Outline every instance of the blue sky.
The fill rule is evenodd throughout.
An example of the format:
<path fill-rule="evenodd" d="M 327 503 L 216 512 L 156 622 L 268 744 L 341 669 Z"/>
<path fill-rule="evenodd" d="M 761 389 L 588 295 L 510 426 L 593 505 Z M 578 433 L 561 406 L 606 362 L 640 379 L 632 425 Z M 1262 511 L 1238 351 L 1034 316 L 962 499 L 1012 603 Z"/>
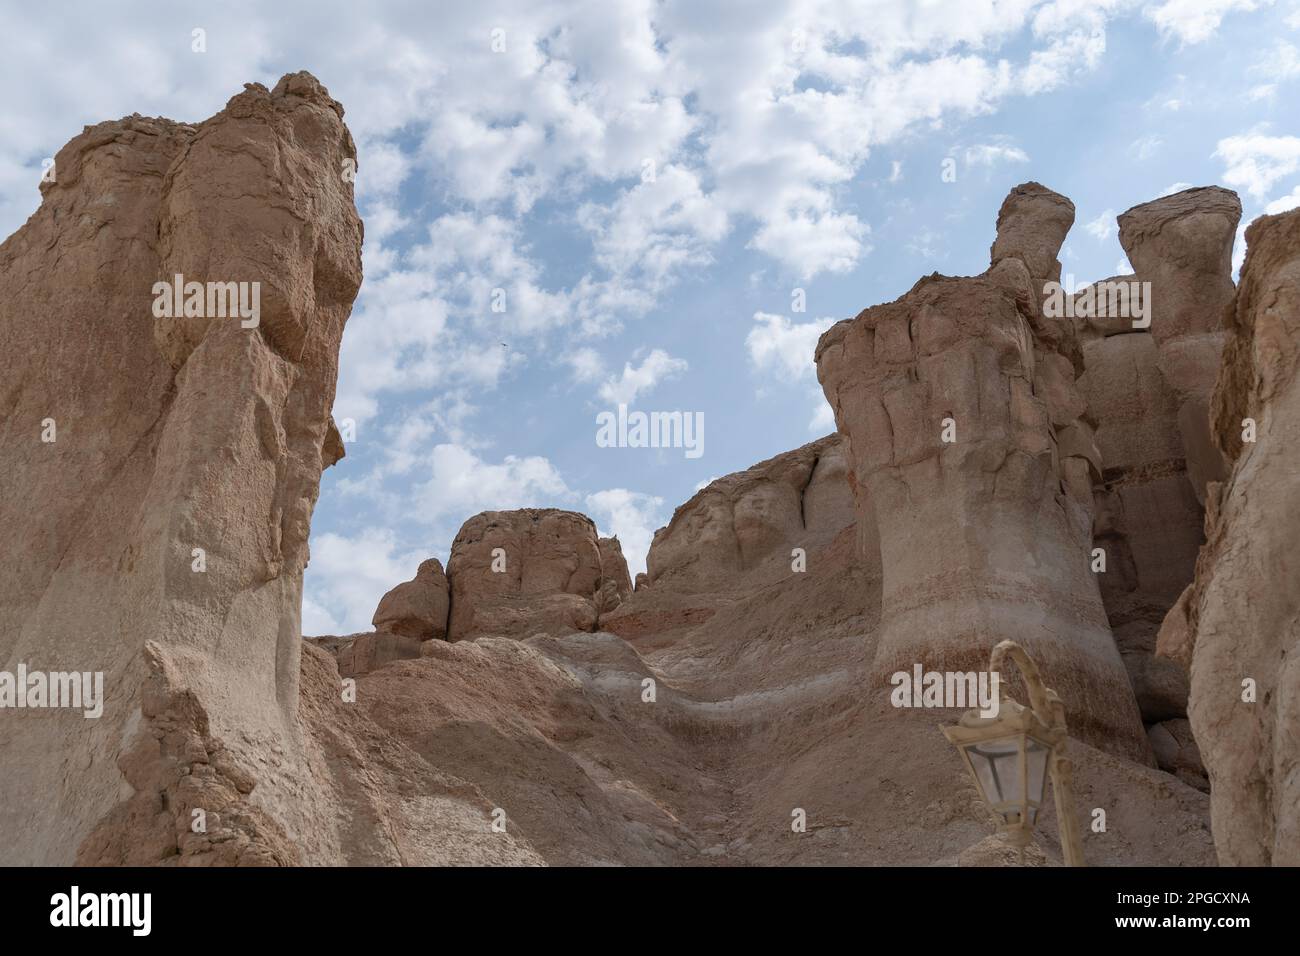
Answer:
<path fill-rule="evenodd" d="M 192 121 L 211 115 L 248 80 L 272 85 L 284 71 L 311 69 L 344 105 L 359 149 L 358 204 L 366 224 L 365 281 L 345 336 L 335 418 L 356 424 L 346 459 L 324 475 L 306 583 L 304 632 L 337 634 L 366 629 L 378 597 L 430 555 L 444 560 L 460 523 L 479 510 L 537 506 L 573 507 L 621 537 L 635 574 L 653 533 L 702 484 L 833 430 L 811 360 L 816 337 L 829 323 L 901 294 L 925 273 L 970 274 L 985 269 L 997 208 L 1011 185 L 1033 178 L 1071 197 L 1078 214 L 1061 259 L 1080 283 L 1123 270 L 1113 217 L 1128 207 L 1187 185 L 1223 184 L 1241 193 L 1246 218 L 1300 204 L 1300 6 L 1293 0 L 894 0 L 622 3 L 527 2 L 226 5 L 7 5 L 0 14 L 7 107 L 0 119 L 0 228 L 7 235 L 36 208 L 41 163 L 85 124 L 138 111 Z M 596 415 L 623 402 L 637 410 L 703 412 L 704 455 L 687 459 L 682 449 L 597 448 Z M 803 290 L 807 311 L 792 311 L 795 290 Z M 943 179 L 944 160 L 955 161 L 955 182 Z"/>

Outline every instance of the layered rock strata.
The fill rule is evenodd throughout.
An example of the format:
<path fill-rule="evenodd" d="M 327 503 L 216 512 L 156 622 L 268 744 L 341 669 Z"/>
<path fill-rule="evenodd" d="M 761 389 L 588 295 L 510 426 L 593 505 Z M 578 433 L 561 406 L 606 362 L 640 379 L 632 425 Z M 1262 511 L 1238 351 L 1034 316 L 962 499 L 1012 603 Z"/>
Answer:
<path fill-rule="evenodd" d="M 854 477 L 876 518 L 884 573 L 881 630 L 873 671 L 876 682 L 921 663 L 926 670 L 963 671 L 985 668 L 989 649 L 1002 638 L 1016 639 L 1039 661 L 1051 685 L 1069 702 L 1071 730 L 1105 749 L 1145 762 L 1150 752 L 1129 681 L 1112 638 L 1090 561 L 1094 481 L 1102 469 L 1082 395 L 1076 387 L 1071 322 L 1053 319 L 1042 310 L 1045 284 L 1061 276 L 1056 254 L 1074 213 L 1069 201 L 1035 183 L 1014 189 L 1000 211 L 991 271 L 973 278 L 926 277 L 901 298 L 837 324 L 822 336 L 816 351 L 818 376 L 851 451 Z"/>

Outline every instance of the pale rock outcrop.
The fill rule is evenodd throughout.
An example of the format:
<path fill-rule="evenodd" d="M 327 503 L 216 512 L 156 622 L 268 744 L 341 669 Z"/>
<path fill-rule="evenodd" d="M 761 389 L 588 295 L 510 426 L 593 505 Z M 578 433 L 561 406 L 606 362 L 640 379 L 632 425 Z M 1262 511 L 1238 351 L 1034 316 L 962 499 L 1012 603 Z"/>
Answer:
<path fill-rule="evenodd" d="M 451 598 L 448 640 L 459 641 L 486 635 L 525 637 L 542 632 L 593 631 L 598 614 L 597 597 L 603 580 L 600 545 L 594 523 L 583 514 L 555 509 L 525 509 L 516 511 L 486 512 L 467 520 L 454 540 L 447 569 Z"/>
<path fill-rule="evenodd" d="M 1224 483 L 1208 485 L 1205 541 L 1189 593 L 1169 615 L 1159 646 L 1191 657 L 1190 723 L 1211 783 L 1213 829 L 1220 862 L 1226 865 L 1300 865 L 1300 562 L 1296 546 L 1300 517 L 1300 210 L 1257 219 L 1247 230 L 1247 249 L 1222 368 L 1213 398 L 1213 434 L 1232 467 Z M 1243 420 L 1252 419 L 1257 429 L 1254 442 L 1243 442 Z"/>
<path fill-rule="evenodd" d="M 377 669 L 393 661 L 420 657 L 422 640 L 418 638 L 382 631 L 372 633 L 356 635 L 337 650 L 338 669 L 341 677 L 354 677 Z"/>
<path fill-rule="evenodd" d="M 603 537 L 598 539 L 602 572 L 602 581 L 597 601 L 599 614 L 603 615 L 613 611 L 630 596 L 633 590 L 632 582 L 626 561 L 618 537 Z"/>
<path fill-rule="evenodd" d="M 1056 255 L 1074 210 L 1069 201 L 1034 183 L 1014 190 L 1003 205 L 990 273 L 974 278 L 926 277 L 901 298 L 839 323 L 823 334 L 816 352 L 819 379 L 848 443 L 855 481 L 865 491 L 878 528 L 883 576 L 881 631 L 873 665 L 873 684 L 920 663 L 927 669 L 964 671 L 985 667 L 990 648 L 1003 638 L 1015 638 L 1033 655 L 1068 705 L 1071 731 L 1107 750 L 1146 762 L 1150 752 L 1129 681 L 1110 632 L 1095 577 L 1089 568 L 1094 485 L 1102 466 L 1073 376 L 1073 325 L 1040 315 L 1044 282 L 1060 273 Z"/>
<path fill-rule="evenodd" d="M 1222 318 L 1232 299 L 1231 251 L 1240 205 L 1234 193 L 1218 188 L 1190 189 L 1137 206 L 1119 217 L 1121 239 L 1137 273 L 1105 280 L 1076 294 L 1076 330 L 1083 343 L 1084 373 L 1079 383 L 1086 396 L 1104 466 L 1102 482 L 1096 484 L 1095 544 L 1106 552 L 1107 570 L 1099 577 L 1108 617 L 1146 722 L 1156 722 L 1185 716 L 1188 687 L 1186 666 L 1155 654 L 1159 624 L 1190 581 L 1203 536 L 1203 490 L 1207 480 L 1222 476 L 1221 456 L 1209 443 L 1207 407 L 1223 342 Z M 1144 327 L 1131 307 L 1140 296 L 1141 283 L 1151 283 L 1144 301 L 1151 325 Z M 1079 307 L 1085 298 L 1094 306 L 1088 316 Z"/>
<path fill-rule="evenodd" d="M 1118 217 L 1120 241 L 1139 279 L 1151 283 L 1150 334 L 1158 347 L 1160 371 L 1179 402 L 1177 419 L 1187 465 L 1187 475 L 1199 500 L 1203 502 L 1205 482 L 1223 480 L 1227 466 L 1210 437 L 1208 407 L 1224 341 L 1224 320 L 1233 303 L 1232 250 L 1242 205 L 1235 193 L 1217 186 L 1185 190 L 1132 208 Z"/>
<path fill-rule="evenodd" d="M 1161 769 L 1174 774 L 1189 785 L 1208 793 L 1210 789 L 1206 774 L 1189 722 L 1186 718 L 1176 718 L 1152 724 L 1148 728 L 1148 735 L 1157 764 Z"/>
<path fill-rule="evenodd" d="M 841 437 L 832 435 L 758 464 L 743 472 L 716 479 L 677 509 L 668 525 L 656 531 L 647 559 L 648 583 L 658 586 L 659 581 L 672 577 L 675 591 L 708 590 L 742 575 L 778 552 L 790 563 L 793 549 L 802 547 L 806 551 L 854 523 L 854 504 Z"/>
<path fill-rule="evenodd" d="M 97 721 L 70 711 L 6 711 L 0 719 L 0 862 L 34 864 L 141 862 L 289 862 L 300 858 L 298 834 L 316 825 L 300 802 L 305 751 L 298 724 L 301 589 L 309 523 L 323 466 L 340 455 L 330 423 L 340 337 L 361 280 L 362 229 L 344 170 L 356 155 L 339 106 L 308 73 L 286 75 L 272 91 L 251 83 L 214 117 L 194 126 L 136 116 L 87 128 L 60 150 L 40 208 L 0 249 L 0 486 L 0 525 L 24 553 L 0 577 L 0 667 L 104 672 L 104 711 Z M 188 282 L 259 283 L 260 323 L 250 328 L 238 317 L 154 317 L 155 283 L 179 274 Z M 192 834 L 190 810 L 203 808 L 222 817 L 223 826 Z"/>
<path fill-rule="evenodd" d="M 381 598 L 371 622 L 377 631 L 386 632 L 420 641 L 434 639 L 445 639 L 447 634 L 449 607 L 449 585 L 440 560 L 428 559 L 420 564 L 414 579 L 396 586 Z"/>
<path fill-rule="evenodd" d="M 621 544 L 617 536 L 598 538 L 603 579 L 607 582 L 612 582 L 620 598 L 625 599 L 632 593 L 633 587 L 627 563 L 622 551 Z"/>

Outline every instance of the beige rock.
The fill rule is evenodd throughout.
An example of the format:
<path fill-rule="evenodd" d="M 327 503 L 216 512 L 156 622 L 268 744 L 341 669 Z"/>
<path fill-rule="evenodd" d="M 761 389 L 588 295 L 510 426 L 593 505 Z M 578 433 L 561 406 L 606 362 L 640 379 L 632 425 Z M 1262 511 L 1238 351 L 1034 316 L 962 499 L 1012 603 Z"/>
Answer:
<path fill-rule="evenodd" d="M 1212 786 L 1213 828 L 1220 861 L 1226 865 L 1300 865 L 1300 576 L 1296 564 L 1297 517 L 1300 513 L 1300 290 L 1300 211 L 1258 218 L 1247 230 L 1248 249 L 1231 325 L 1231 335 L 1213 401 L 1215 438 L 1231 459 L 1231 470 L 1223 485 L 1211 485 L 1207 493 L 1206 543 L 1197 565 L 1195 582 L 1187 600 L 1187 639 L 1161 634 L 1162 643 L 1192 650 L 1189 720 Z M 1259 423 L 1256 442 L 1241 443 L 1243 417 Z M 1165 626 L 1171 632 L 1182 625 L 1177 618 Z"/>
<path fill-rule="evenodd" d="M 415 578 L 392 589 L 381 599 L 371 622 L 377 630 L 418 640 L 441 639 L 446 638 L 449 607 L 449 586 L 441 562 L 436 559 L 429 559 L 420 564 Z"/>
<path fill-rule="evenodd" d="M 1070 705 L 1073 730 L 1137 761 L 1072 740 L 1078 807 L 1109 806 L 1109 831 L 1086 840 L 1092 865 L 1210 863 L 1209 796 L 1141 762 L 1128 737 L 1136 714 L 1087 564 L 1095 474 L 1103 441 L 1071 380 L 1073 329 L 1043 321 L 1033 283 L 1052 270 L 1064 199 L 1026 186 L 1004 206 L 1003 253 L 987 278 L 924 281 L 901 302 L 841 326 L 823 370 L 842 432 L 716 481 L 677 511 L 652 548 L 650 573 L 629 594 L 625 561 L 584 516 L 562 511 L 487 512 L 466 522 L 448 560 L 451 641 L 434 640 L 440 615 L 436 561 L 383 599 L 374 634 L 300 641 L 301 570 L 319 470 L 343 454 L 329 411 L 340 332 L 359 279 L 360 230 L 340 166 L 353 155 L 339 109 L 312 78 L 298 73 L 270 92 L 254 86 L 199 128 L 137 118 L 88 130 L 59 155 L 59 180 L 32 221 L 0 248 L 0 384 L 4 420 L 0 517 L 27 557 L 0 576 L 0 664 L 105 670 L 105 715 L 0 713 L 0 862 L 168 865 L 254 864 L 381 865 L 1007 863 L 985 806 L 938 729 L 958 714 L 894 708 L 877 666 L 902 646 L 901 620 L 916 622 L 926 663 L 982 666 L 993 639 L 1021 638 Z M 243 331 L 217 320 L 160 329 L 139 303 L 156 277 L 212 264 L 265 280 L 263 328 Z M 1058 860 L 1057 820 L 1041 818 L 1032 863 Z M 928 429 L 941 411 L 957 419 L 957 446 L 936 444 Z M 60 423 L 54 446 L 37 442 L 45 415 Z M 1200 646 L 1217 641 L 1199 604 Z M 807 814 L 807 832 L 791 830 L 792 807 Z M 195 546 L 206 548 L 207 571 L 192 571 Z M 1225 394 L 1222 409 L 1255 399 Z"/>
<path fill-rule="evenodd" d="M 1190 482 L 1203 505 L 1205 482 L 1223 480 L 1227 466 L 1211 440 L 1208 409 L 1209 399 L 1224 340 L 1223 324 L 1233 304 L 1232 250 L 1242 205 L 1234 192 L 1216 187 L 1188 189 L 1132 208 L 1119 217 L 1119 238 L 1140 280 L 1151 284 L 1150 334 L 1159 348 L 1159 368 L 1179 402 L 1178 423 Z"/>
<path fill-rule="evenodd" d="M 625 599 L 632 593 L 633 587 L 627 564 L 618 537 L 598 538 L 602 573 L 603 586 L 612 587 L 620 601 Z"/>
<path fill-rule="evenodd" d="M 1188 720 L 1180 717 L 1148 726 L 1148 734 L 1158 766 L 1163 770 L 1176 775 L 1185 782 L 1205 792 L 1209 792 L 1209 786 L 1204 767 Z"/>
<path fill-rule="evenodd" d="M 746 471 L 715 480 L 676 510 L 668 526 L 657 531 L 646 561 L 650 583 L 673 577 L 676 590 L 711 589 L 756 567 L 772 555 L 781 554 L 788 566 L 794 559 L 793 550 L 802 547 L 806 553 L 854 522 L 854 503 L 840 437 L 831 436 L 755 465 Z"/>
<path fill-rule="evenodd" d="M 884 578 L 881 632 L 871 680 L 877 683 L 920 662 L 927 670 L 967 670 L 985 667 L 991 647 L 1004 637 L 1018 640 L 1033 655 L 1070 707 L 1071 730 L 1096 745 L 1142 761 L 1150 753 L 1127 676 L 1112 638 L 1089 559 L 1093 499 L 1086 476 L 1095 452 L 1084 431 L 1059 435 L 1051 419 L 1083 407 L 1050 340 L 1035 333 L 1026 304 L 998 278 L 923 278 L 904 297 L 834 326 L 818 342 L 818 377 L 850 446 L 856 485 L 866 490 L 878 528 Z M 1073 211 L 1067 200 L 1031 183 L 1014 191 L 1003 207 L 993 257 L 1019 258 L 1032 276 L 1060 274 L 1054 258 Z M 911 353 L 879 350 L 879 331 L 926 314 L 947 316 L 955 328 L 937 352 L 918 342 Z M 1032 385 L 1039 364 L 1053 369 L 1051 396 L 1038 396 Z"/>
<path fill-rule="evenodd" d="M 1159 344 L 1187 335 L 1220 331 L 1234 295 L 1231 262 L 1235 231 L 1241 215 L 1241 204 L 1235 193 L 1218 187 L 1192 188 L 1133 207 L 1118 217 L 1120 242 L 1139 279 L 1151 282 L 1152 310 L 1150 333 Z"/>
<path fill-rule="evenodd" d="M 358 635 L 338 649 L 337 656 L 339 673 L 343 677 L 353 677 L 373 671 L 393 661 L 417 658 L 421 653 L 422 638 L 380 631 L 375 633 Z"/>
<path fill-rule="evenodd" d="M 58 182 L 42 184 L 43 205 L 0 249 L 0 403 L 7 426 L 0 438 L 0 522 L 25 554 L 0 577 L 0 666 L 104 672 L 104 713 L 97 721 L 72 713 L 6 712 L 0 723 L 0 863 L 67 864 L 74 862 L 286 862 L 301 858 L 296 842 L 306 811 L 297 811 L 305 756 L 298 723 L 301 589 L 309 523 L 322 467 L 339 456 L 329 430 L 340 337 L 361 280 L 361 227 L 342 165 L 356 155 L 339 106 L 310 74 L 286 75 L 272 92 L 252 83 L 213 118 L 195 126 L 136 116 L 87 128 L 58 152 Z M 260 283 L 260 322 L 246 329 L 239 318 L 153 317 L 154 285 L 178 274 L 187 281 Z M 196 802 L 220 813 L 223 823 L 205 835 L 191 834 L 189 810 Z M 40 441 L 45 419 L 56 422 L 56 441 Z"/>
<path fill-rule="evenodd" d="M 467 520 L 453 542 L 448 568 L 451 593 L 449 640 L 463 640 L 485 635 L 525 637 L 540 632 L 593 631 L 598 613 L 596 597 L 602 583 L 601 551 L 594 523 L 584 515 L 553 509 L 527 509 L 507 512 L 486 512 Z"/>

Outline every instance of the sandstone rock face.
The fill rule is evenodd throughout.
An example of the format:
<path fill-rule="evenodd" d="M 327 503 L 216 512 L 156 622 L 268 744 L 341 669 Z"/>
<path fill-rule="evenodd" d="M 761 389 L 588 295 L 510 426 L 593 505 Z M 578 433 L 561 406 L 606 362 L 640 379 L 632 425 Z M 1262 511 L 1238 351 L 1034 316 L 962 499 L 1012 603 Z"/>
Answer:
<path fill-rule="evenodd" d="M 600 547 L 594 523 L 582 514 L 552 509 L 527 509 L 518 511 L 482 513 L 465 522 L 453 543 L 448 569 L 451 591 L 450 640 L 464 640 L 483 635 L 524 637 L 541 632 L 593 631 L 598 613 L 597 594 L 603 582 Z"/>
<path fill-rule="evenodd" d="M 619 597 L 625 599 L 631 594 L 633 587 L 627 564 L 622 551 L 621 545 L 617 537 L 599 538 L 599 545 L 603 579 L 607 582 L 612 582 Z"/>
<path fill-rule="evenodd" d="M 447 634 L 449 607 L 449 586 L 441 562 L 436 559 L 428 559 L 420 564 L 415 579 L 399 585 L 383 596 L 371 621 L 377 630 L 418 640 L 444 639 Z"/>
<path fill-rule="evenodd" d="M 1111 635 L 1090 561 L 1093 482 L 1100 474 L 1100 462 L 1069 363 L 1053 346 L 1068 335 L 1040 336 L 1033 326 L 1037 277 L 1060 273 L 1054 262 L 1068 200 L 1028 186 L 1013 193 L 1004 206 L 994 250 L 999 275 L 968 278 L 927 277 L 898 301 L 872 308 L 827 330 L 817 347 L 818 376 L 850 447 L 857 485 L 866 490 L 878 529 L 884 578 L 881 632 L 873 674 L 878 681 L 921 662 L 926 669 L 963 671 L 983 668 L 992 645 L 1008 637 L 1023 643 L 1070 705 L 1071 729 L 1099 746 L 1142 760 L 1149 753 L 1131 688 Z M 1017 262 L 1025 285 L 1011 283 Z"/>
<path fill-rule="evenodd" d="M 818 441 L 758 464 L 744 472 L 717 479 L 676 510 L 668 526 L 656 532 L 646 562 L 651 585 L 672 577 L 675 590 L 710 589 L 743 574 L 778 552 L 791 562 L 794 547 L 810 548 L 854 523 L 854 505 L 841 438 L 829 436 Z"/>
<path fill-rule="evenodd" d="M 1203 535 L 1203 498 L 1206 482 L 1223 477 L 1222 457 L 1210 443 L 1207 410 L 1223 340 L 1222 319 L 1232 300 L 1231 249 L 1241 206 L 1234 193 L 1215 187 L 1188 190 L 1135 207 L 1119 217 L 1121 239 L 1138 273 L 1110 278 L 1094 287 L 1102 290 L 1119 283 L 1149 283 L 1149 329 L 1117 310 L 1075 319 L 1086 370 L 1078 382 L 1086 395 L 1103 463 L 1103 481 L 1096 486 L 1095 544 L 1105 550 L 1108 566 L 1100 581 L 1107 613 L 1145 721 L 1157 722 L 1185 716 L 1188 684 L 1186 665 L 1154 654 L 1160 623 L 1191 579 Z"/>
<path fill-rule="evenodd" d="M 1157 763 L 1161 769 L 1174 774 L 1190 785 L 1205 792 L 1209 792 L 1209 786 L 1204 767 L 1188 719 L 1179 718 L 1152 724 L 1148 729 L 1148 734 Z"/>
<path fill-rule="evenodd" d="M 1140 280 L 1151 282 L 1151 335 L 1159 349 L 1159 364 L 1163 377 L 1180 404 L 1177 417 L 1190 481 L 1199 500 L 1203 502 L 1205 482 L 1223 480 L 1227 465 L 1211 440 L 1208 419 L 1209 400 L 1224 341 L 1223 323 L 1234 302 L 1231 260 L 1235 234 L 1242 207 L 1236 193 L 1216 187 L 1188 189 L 1132 208 L 1119 217 L 1119 238 Z"/>
<path fill-rule="evenodd" d="M 1208 486 L 1205 543 L 1184 608 L 1176 608 L 1160 637 L 1162 645 L 1191 652 L 1190 722 L 1212 785 L 1213 828 L 1220 861 L 1227 865 L 1300 864 L 1300 570 L 1297 565 L 1297 517 L 1300 513 L 1300 253 L 1300 211 L 1258 218 L 1247 230 L 1248 251 L 1232 318 L 1231 337 L 1213 401 L 1215 439 L 1232 464 L 1226 482 Z M 1243 418 L 1257 423 L 1256 442 L 1242 442 Z"/>
<path fill-rule="evenodd" d="M 880 667 L 913 655 L 928 668 L 982 668 L 994 640 L 1019 638 L 1070 705 L 1078 808 L 1109 807 L 1108 832 L 1084 837 L 1091 864 L 1205 864 L 1212 860 L 1207 797 L 1190 778 L 1194 745 L 1177 717 L 1149 731 L 1159 760 L 1193 785 L 1145 764 L 1148 748 L 1088 564 L 1094 486 L 1106 467 L 1076 373 L 1082 364 L 1074 325 L 1043 314 L 1041 289 L 1073 212 L 1067 200 L 1029 183 L 1005 203 L 990 273 L 973 279 L 928 278 L 902 299 L 833 328 L 819 347 L 819 370 L 842 431 L 711 483 L 661 528 L 634 590 L 619 546 L 579 513 L 551 510 L 488 512 L 469 519 L 455 540 L 445 575 L 433 559 L 379 602 L 374 633 L 300 641 L 301 572 L 320 471 L 344 453 L 329 413 L 342 328 L 360 280 L 361 232 L 341 166 L 355 155 L 338 106 L 310 75 L 293 74 L 271 91 L 252 85 L 216 117 L 195 127 L 135 117 L 89 129 L 62 151 L 42 209 L 0 249 L 0 387 L 2 526 L 28 553 L 0 571 L 0 669 L 103 670 L 104 713 L 0 711 L 0 863 L 381 865 L 1015 863 L 1018 857 L 990 838 L 992 817 L 937 728 L 959 713 L 894 707 Z M 1184 593 L 1180 648 L 1196 643 L 1191 714 L 1212 774 L 1238 774 L 1254 788 L 1243 795 L 1216 778 L 1216 798 L 1247 800 L 1266 787 L 1271 815 L 1247 810 L 1226 837 L 1235 847 L 1294 840 L 1291 741 L 1294 737 L 1294 588 L 1244 607 L 1247 577 L 1287 567 L 1285 523 L 1266 524 L 1265 507 L 1295 514 L 1294 491 L 1245 495 L 1256 471 L 1280 475 L 1295 441 L 1295 219 L 1281 236 L 1259 235 L 1215 418 L 1261 414 L 1261 441 L 1240 452 L 1223 495 L 1211 484 L 1211 540 L 1198 582 Z M 262 282 L 260 324 L 247 328 L 219 316 L 162 321 L 148 312 L 152 283 L 184 270 L 187 279 Z M 1208 678 L 1237 666 L 1272 679 L 1246 730 L 1275 764 L 1252 779 L 1215 735 L 1233 715 Z M 1032 863 L 1059 861 L 1055 814 L 1041 819 Z M 792 808 L 807 813 L 807 832 L 791 831 Z"/>
<path fill-rule="evenodd" d="M 233 827 L 228 839 L 194 835 L 186 851 L 195 858 L 250 862 L 288 859 L 279 812 L 300 761 L 298 730 L 301 583 L 309 523 L 327 447 L 340 337 L 361 279 L 361 226 L 342 167 L 356 155 L 338 103 L 308 74 L 293 74 L 269 90 L 250 84 L 216 116 L 196 126 L 134 116 L 88 128 L 60 150 L 39 211 L 0 247 L 0 406 L 3 410 L 0 519 L 12 541 L 41 543 L 4 571 L 0 604 L 0 666 L 104 672 L 103 718 L 88 721 L 78 712 L 7 712 L 0 722 L 0 861 L 7 863 L 109 862 L 176 855 L 194 804 L 228 808 Z M 249 305 L 260 288 L 260 321 L 249 328 L 240 317 L 154 316 L 155 282 L 244 283 Z"/>

